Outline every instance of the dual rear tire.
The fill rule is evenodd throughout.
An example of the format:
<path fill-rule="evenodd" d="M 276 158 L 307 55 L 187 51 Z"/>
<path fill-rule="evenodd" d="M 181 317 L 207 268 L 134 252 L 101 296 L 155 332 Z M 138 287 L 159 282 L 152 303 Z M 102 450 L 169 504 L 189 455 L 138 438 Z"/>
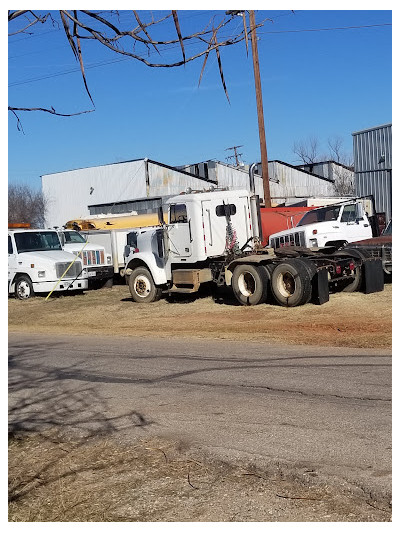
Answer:
<path fill-rule="evenodd" d="M 235 267 L 232 277 L 232 288 L 236 298 L 242 305 L 257 305 L 266 302 L 270 292 L 278 304 L 283 306 L 292 307 L 306 304 L 311 300 L 312 294 L 312 278 L 316 270 L 313 264 L 297 259 L 290 259 L 275 266 L 271 265 L 261 265 L 241 264 Z"/>

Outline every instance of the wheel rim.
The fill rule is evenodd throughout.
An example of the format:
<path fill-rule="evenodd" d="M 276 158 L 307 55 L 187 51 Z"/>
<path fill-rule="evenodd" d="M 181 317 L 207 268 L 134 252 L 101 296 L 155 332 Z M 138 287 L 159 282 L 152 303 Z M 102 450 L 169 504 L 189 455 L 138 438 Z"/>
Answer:
<path fill-rule="evenodd" d="M 238 279 L 238 287 L 240 291 L 240 293 L 246 297 L 252 296 L 255 292 L 256 288 L 256 281 L 252 274 L 248 272 L 241 273 Z"/>
<path fill-rule="evenodd" d="M 285 272 L 280 274 L 277 280 L 277 288 L 279 292 L 283 297 L 287 298 L 293 295 L 295 291 L 296 282 L 294 276 L 289 272 Z"/>
<path fill-rule="evenodd" d="M 135 278 L 134 287 L 135 292 L 139 297 L 144 298 L 150 294 L 151 290 L 151 285 L 149 280 L 146 276 L 140 275 Z"/>
<path fill-rule="evenodd" d="M 31 289 L 29 284 L 27 281 L 23 280 L 18 283 L 17 290 L 18 297 L 21 299 L 26 299 L 30 297 L 31 295 Z"/>

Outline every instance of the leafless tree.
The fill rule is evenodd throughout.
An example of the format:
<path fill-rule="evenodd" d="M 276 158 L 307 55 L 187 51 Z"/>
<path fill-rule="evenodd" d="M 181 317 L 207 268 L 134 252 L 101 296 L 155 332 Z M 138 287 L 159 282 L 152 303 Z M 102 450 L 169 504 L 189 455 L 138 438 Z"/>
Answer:
<path fill-rule="evenodd" d="M 352 156 L 346 153 L 343 147 L 344 142 L 341 137 L 336 136 L 328 139 L 328 145 L 329 151 L 327 155 L 319 151 L 319 142 L 314 136 L 305 141 L 295 142 L 293 147 L 293 151 L 304 165 L 312 165 L 318 162 L 325 161 L 333 161 L 337 164 L 333 168 L 334 191 L 337 196 L 347 196 L 355 194 L 354 175 Z"/>
<path fill-rule="evenodd" d="M 338 164 L 334 167 L 334 185 L 335 193 L 339 196 L 355 195 L 354 172 L 353 157 L 344 151 L 343 144 L 343 139 L 340 137 L 334 137 L 329 139 L 328 138 L 329 158 Z"/>
<path fill-rule="evenodd" d="M 10 184 L 8 190 L 8 223 L 30 223 L 32 227 L 40 228 L 44 226 L 47 207 L 47 202 L 42 192 L 36 191 L 27 185 L 19 184 Z"/>
<path fill-rule="evenodd" d="M 46 24 L 58 25 L 63 28 L 66 38 L 79 65 L 85 89 L 93 105 L 93 99 L 87 83 L 82 47 L 82 42 L 86 40 L 94 41 L 99 45 L 107 48 L 118 54 L 143 63 L 149 67 L 160 68 L 178 67 L 202 57 L 204 58 L 199 80 L 200 85 L 209 54 L 215 50 L 222 85 L 229 102 L 228 93 L 224 77 L 220 52 L 222 48 L 234 45 L 244 40 L 247 46 L 251 32 L 246 23 L 246 12 L 230 11 L 217 13 L 203 29 L 186 36 L 182 30 L 177 11 L 172 11 L 159 19 L 154 19 L 152 12 L 123 11 L 62 10 L 45 13 L 28 10 L 9 10 L 8 15 L 10 36 L 18 33 L 33 34 L 35 26 Z M 21 130 L 21 124 L 18 115 L 19 111 L 42 111 L 61 116 L 69 116 L 94 111 L 94 109 L 73 114 L 59 113 L 53 108 L 21 107 L 9 106 L 9 110 L 17 117 L 17 125 Z M 181 56 L 169 61 L 162 61 L 162 53 L 171 49 L 179 47 Z M 155 37 L 155 35 L 165 35 L 165 25 L 169 22 L 175 36 L 169 39 Z M 121 29 L 126 26 L 120 22 L 121 13 L 130 15 L 129 30 Z M 151 61 L 150 56 L 151 49 L 157 53 L 158 61 Z M 238 28 L 237 17 L 239 13 L 243 20 L 243 26 Z M 186 54 L 189 46 L 195 52 L 190 55 Z M 265 20 L 256 25 L 256 29 L 264 24 Z"/>
<path fill-rule="evenodd" d="M 296 141 L 293 146 L 293 152 L 298 156 L 301 163 L 306 164 L 311 164 L 316 163 L 319 159 L 320 161 L 318 153 L 319 145 L 317 138 L 313 137 L 309 137 L 306 141 Z"/>

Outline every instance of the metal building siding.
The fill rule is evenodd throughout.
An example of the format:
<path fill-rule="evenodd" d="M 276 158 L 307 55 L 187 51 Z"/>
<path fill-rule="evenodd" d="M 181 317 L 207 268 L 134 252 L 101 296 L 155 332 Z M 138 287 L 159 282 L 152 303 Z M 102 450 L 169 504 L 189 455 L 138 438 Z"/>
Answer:
<path fill-rule="evenodd" d="M 270 179 L 274 181 L 270 181 L 271 196 L 274 203 L 282 203 L 285 201 L 294 201 L 300 197 L 323 196 L 334 196 L 335 194 L 332 183 L 316 176 L 278 162 L 270 162 L 269 167 Z"/>
<path fill-rule="evenodd" d="M 180 194 L 190 187 L 194 190 L 203 190 L 204 188 L 208 189 L 211 184 L 206 180 L 194 177 L 174 169 L 149 161 L 148 164 L 148 174 L 147 193 L 143 194 L 148 197 L 167 196 L 172 196 Z"/>
<path fill-rule="evenodd" d="M 353 144 L 355 172 L 371 172 L 386 169 L 392 169 L 392 125 L 388 124 L 375 128 L 353 133 Z M 383 153 L 385 156 L 385 162 L 379 162 L 380 158 Z"/>
<path fill-rule="evenodd" d="M 386 124 L 384 125 L 353 133 L 353 142 L 355 173 L 355 180 L 356 194 L 360 196 L 372 194 L 375 199 L 376 208 L 378 212 L 385 212 L 389 220 L 392 216 L 392 124 Z"/>
<path fill-rule="evenodd" d="M 42 176 L 42 190 L 48 202 L 48 211 L 46 215 L 46 225 L 50 227 L 55 226 L 61 226 L 73 217 L 82 218 L 89 215 L 88 205 L 113 202 L 117 202 L 125 198 L 146 197 L 146 190 L 144 176 L 144 160 L 93 167 L 51 174 Z"/>

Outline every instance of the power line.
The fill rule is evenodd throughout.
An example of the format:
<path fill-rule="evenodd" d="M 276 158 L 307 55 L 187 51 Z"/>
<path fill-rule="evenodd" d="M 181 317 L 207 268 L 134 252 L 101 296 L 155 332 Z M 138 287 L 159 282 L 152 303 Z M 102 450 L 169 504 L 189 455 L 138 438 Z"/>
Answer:
<path fill-rule="evenodd" d="M 292 30 L 269 31 L 263 32 L 258 32 L 258 35 L 266 34 L 311 32 L 328 31 L 333 31 L 351 29 L 360 29 L 377 27 L 388 26 L 392 26 L 391 22 L 382 24 L 366 25 L 342 27 L 312 29 Z M 77 72 L 80 72 L 80 67 L 71 69 L 52 74 L 10 83 L 7 87 L 12 87 L 53 78 Z M 85 67 L 86 70 L 121 62 L 133 59 L 129 57 L 125 57 L 120 59 L 115 59 L 108 61 L 104 61 L 91 65 Z M 173 48 L 180 48 L 177 44 L 176 46 L 171 46 L 165 50 L 167 52 Z M 187 45 L 194 45 L 199 43 L 187 43 Z M 156 52 L 150 52 L 149 55 L 154 55 Z"/>
<path fill-rule="evenodd" d="M 340 27 L 326 28 L 311 29 L 291 30 L 269 31 L 258 32 L 258 34 L 267 34 L 288 33 L 312 32 L 327 31 L 334 31 L 339 30 L 356 29 L 369 28 L 387 26 L 392 26 L 392 23 L 384 23 L 382 24 L 365 25 L 355 26 Z"/>

